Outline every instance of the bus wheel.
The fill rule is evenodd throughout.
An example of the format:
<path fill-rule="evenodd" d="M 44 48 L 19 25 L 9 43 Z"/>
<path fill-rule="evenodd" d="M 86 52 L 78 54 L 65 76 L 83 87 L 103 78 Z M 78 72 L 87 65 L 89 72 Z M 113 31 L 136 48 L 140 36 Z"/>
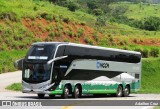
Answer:
<path fill-rule="evenodd" d="M 126 86 L 124 90 L 124 97 L 125 97 L 129 96 L 130 92 L 129 86 Z"/>
<path fill-rule="evenodd" d="M 79 86 L 77 84 L 74 88 L 73 97 L 76 98 L 80 98 L 81 96 L 81 90 Z"/>
<path fill-rule="evenodd" d="M 41 99 L 43 99 L 45 95 L 46 94 L 38 94 L 38 97 Z"/>
<path fill-rule="evenodd" d="M 119 85 L 117 89 L 116 97 L 117 96 L 118 97 L 122 97 L 123 93 L 123 89 L 121 85 Z"/>
<path fill-rule="evenodd" d="M 54 98 L 56 96 L 54 95 L 49 95 L 50 98 Z"/>
<path fill-rule="evenodd" d="M 67 84 L 64 88 L 62 97 L 65 99 L 68 98 L 70 90 L 69 89 L 68 85 Z"/>

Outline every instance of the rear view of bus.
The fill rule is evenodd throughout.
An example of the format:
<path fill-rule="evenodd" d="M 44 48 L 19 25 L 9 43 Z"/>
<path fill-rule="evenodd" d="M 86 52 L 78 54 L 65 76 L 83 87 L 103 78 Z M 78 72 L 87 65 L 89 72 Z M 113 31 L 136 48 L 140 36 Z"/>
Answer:
<path fill-rule="evenodd" d="M 68 98 L 70 96 L 77 98 L 81 97 L 84 94 L 91 94 L 95 95 L 102 94 L 110 94 L 114 95 L 118 97 L 124 96 L 128 96 L 130 93 L 139 91 L 140 87 L 141 69 L 141 54 L 138 52 L 123 50 L 107 48 L 100 47 L 87 45 L 77 44 L 72 43 L 50 42 L 38 42 L 40 43 L 35 43 L 31 46 L 26 55 L 25 58 L 17 60 L 14 64 L 17 69 L 22 70 L 22 87 L 23 85 L 22 92 L 25 93 L 33 93 L 37 94 L 39 98 L 43 98 L 46 94 L 53 98 L 56 95 L 60 95 L 64 98 Z"/>

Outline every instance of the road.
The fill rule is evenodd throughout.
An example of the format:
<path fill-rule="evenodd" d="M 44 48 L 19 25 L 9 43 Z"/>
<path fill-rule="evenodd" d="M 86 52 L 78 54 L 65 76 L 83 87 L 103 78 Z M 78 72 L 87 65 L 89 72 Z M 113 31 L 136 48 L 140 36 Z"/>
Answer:
<path fill-rule="evenodd" d="M 90 95 L 91 96 L 85 96 L 79 100 L 79 102 L 78 99 L 76 99 L 78 102 L 77 104 L 72 104 L 72 107 L 71 104 L 68 104 L 68 106 L 57 106 L 41 107 L 37 107 L 35 108 L 37 109 L 56 109 L 78 109 L 82 108 L 82 107 L 86 102 L 82 102 L 82 100 L 88 100 L 87 104 L 91 106 L 89 106 L 83 107 L 83 108 L 88 109 L 92 108 L 93 109 L 98 109 L 96 108 L 103 109 L 107 109 L 105 108 L 111 109 L 109 108 L 116 109 L 151 109 L 154 107 L 152 106 L 129 106 L 131 107 L 123 106 L 104 106 L 98 106 L 100 107 L 94 106 L 97 100 L 107 101 L 112 100 L 160 100 L 160 94 L 132 94 L 128 97 L 118 97 L 120 98 L 108 96 L 103 97 L 99 97 L 97 98 Z M 22 75 L 20 71 L 16 71 L 18 72 L 4 73 L 6 74 L 0 74 L 0 100 L 39 100 L 37 96 L 38 95 L 32 94 L 27 94 L 19 92 L 11 91 L 6 90 L 5 87 L 13 83 L 17 82 L 21 82 L 21 79 Z M 50 99 L 47 95 L 44 100 L 52 100 L 54 102 L 56 100 L 63 100 L 58 96 L 53 99 Z M 13 109 L 11 108 L 15 109 L 15 107 L 7 107 L 5 109 Z M 22 107 L 16 107 L 16 109 L 22 109 Z M 70 100 L 74 100 L 75 102 L 75 99 L 70 98 L 69 99 Z M 23 107 L 23 109 L 27 109 L 28 107 Z M 36 107 L 29 107 L 31 109 L 32 109 Z M 2 108 L 3 109 L 5 108 L 4 107 L 0 107 L 0 109 Z M 76 106 L 78 105 L 82 105 L 80 106 Z"/>
<path fill-rule="evenodd" d="M 22 78 L 22 74 L 21 71 L 15 71 L 17 72 L 12 72 L 0 74 L 0 93 L 3 92 L 9 91 L 5 89 L 5 87 L 13 83 L 21 82 Z"/>

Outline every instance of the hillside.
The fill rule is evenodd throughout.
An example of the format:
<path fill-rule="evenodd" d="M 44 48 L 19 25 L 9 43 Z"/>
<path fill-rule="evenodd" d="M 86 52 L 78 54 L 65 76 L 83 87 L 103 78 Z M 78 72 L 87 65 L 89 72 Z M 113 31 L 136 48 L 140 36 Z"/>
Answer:
<path fill-rule="evenodd" d="M 81 43 L 93 45 L 97 45 L 107 47 L 111 47 L 125 49 L 133 50 L 142 52 L 143 57 L 159 57 L 160 35 L 160 31 L 150 31 L 137 28 L 130 25 L 114 18 L 114 22 L 111 17 L 103 22 L 107 25 L 103 26 L 97 24 L 99 17 L 95 15 L 88 13 L 81 9 L 75 11 L 71 11 L 66 7 L 59 6 L 49 2 L 45 1 L 41 1 L 35 0 L 37 1 L 20 0 L 12 1 L 14 0 L 3 1 L 1 0 L 0 3 L 0 55 L 0 73 L 11 71 L 15 70 L 13 66 L 13 62 L 17 59 L 24 56 L 28 48 L 32 43 L 40 41 L 63 41 L 68 42 Z M 154 6 L 150 5 L 143 5 L 141 11 L 137 11 L 140 4 L 114 3 L 110 5 L 111 9 L 116 9 L 116 7 L 123 7 L 125 6 L 129 8 L 123 14 L 127 19 L 142 20 L 146 17 L 145 13 L 148 12 L 147 16 L 155 16 L 160 17 L 158 13 L 159 13 L 159 5 Z M 157 10 L 155 15 L 153 14 L 153 10 Z M 136 15 L 139 14 L 139 16 Z"/>

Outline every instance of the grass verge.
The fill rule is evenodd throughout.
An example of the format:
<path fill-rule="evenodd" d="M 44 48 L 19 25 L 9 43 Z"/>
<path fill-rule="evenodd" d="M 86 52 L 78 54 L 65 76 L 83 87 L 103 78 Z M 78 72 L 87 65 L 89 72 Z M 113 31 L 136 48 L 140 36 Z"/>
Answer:
<path fill-rule="evenodd" d="M 22 87 L 22 84 L 20 83 L 14 83 L 6 87 L 7 90 L 20 91 Z"/>
<path fill-rule="evenodd" d="M 160 109 L 160 106 L 156 106 L 156 107 L 153 108 L 155 109 Z"/>
<path fill-rule="evenodd" d="M 142 78 L 141 84 L 141 88 L 140 93 L 160 93 L 160 87 L 159 89 L 160 84 L 159 80 L 160 76 L 160 68 L 159 64 L 160 62 L 160 58 L 150 58 L 148 59 L 143 59 L 142 62 L 142 75 L 141 80 Z"/>

